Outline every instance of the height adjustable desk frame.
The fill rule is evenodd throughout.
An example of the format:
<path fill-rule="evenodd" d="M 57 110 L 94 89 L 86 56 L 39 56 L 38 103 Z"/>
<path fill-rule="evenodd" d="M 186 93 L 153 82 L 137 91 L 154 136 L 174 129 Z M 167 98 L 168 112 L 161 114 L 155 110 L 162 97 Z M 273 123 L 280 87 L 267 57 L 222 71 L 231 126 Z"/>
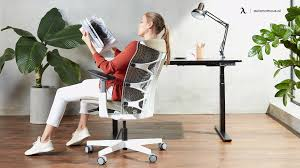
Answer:
<path fill-rule="evenodd" d="M 199 66 L 203 65 L 208 66 L 217 66 L 220 68 L 219 75 L 219 101 L 220 111 L 219 126 L 215 126 L 215 130 L 218 134 L 224 143 L 225 142 L 231 142 L 232 140 L 226 131 L 225 106 L 225 75 L 224 70 L 226 66 L 235 66 L 236 62 L 242 62 L 241 60 L 216 58 L 212 58 L 208 59 L 200 59 L 194 60 L 178 59 L 174 59 L 170 61 L 170 65 L 185 66 Z"/>

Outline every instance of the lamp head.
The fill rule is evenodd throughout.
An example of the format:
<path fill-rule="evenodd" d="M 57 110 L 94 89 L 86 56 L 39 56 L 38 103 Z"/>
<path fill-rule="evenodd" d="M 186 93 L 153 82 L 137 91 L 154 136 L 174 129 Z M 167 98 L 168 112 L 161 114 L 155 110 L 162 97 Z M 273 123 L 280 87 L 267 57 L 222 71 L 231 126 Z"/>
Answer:
<path fill-rule="evenodd" d="M 199 3 L 198 7 L 191 12 L 191 15 L 195 18 L 200 20 L 204 19 L 205 15 L 206 15 L 206 11 L 204 9 L 204 3 L 200 2 L 202 3 Z"/>

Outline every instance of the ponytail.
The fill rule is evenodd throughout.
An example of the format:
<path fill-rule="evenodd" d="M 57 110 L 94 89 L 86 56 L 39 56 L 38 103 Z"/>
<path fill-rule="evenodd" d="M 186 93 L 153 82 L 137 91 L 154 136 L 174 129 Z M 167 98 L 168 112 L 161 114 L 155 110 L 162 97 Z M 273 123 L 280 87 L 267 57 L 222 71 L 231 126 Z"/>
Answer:
<path fill-rule="evenodd" d="M 165 25 L 165 31 L 162 37 L 164 39 L 166 43 L 166 57 L 167 55 L 166 63 L 164 64 L 169 65 L 170 63 L 170 57 L 171 53 L 170 48 L 169 31 L 169 30 Z"/>
<path fill-rule="evenodd" d="M 170 54 L 171 56 L 170 49 L 169 33 L 169 29 L 166 26 L 165 22 L 162 16 L 159 14 L 155 12 L 148 12 L 144 14 L 146 15 L 145 16 L 153 22 L 155 33 L 158 34 L 164 30 L 164 33 L 161 38 L 163 38 L 165 40 L 166 46 L 166 54 L 167 58 L 165 64 L 168 65 L 170 64 Z"/>

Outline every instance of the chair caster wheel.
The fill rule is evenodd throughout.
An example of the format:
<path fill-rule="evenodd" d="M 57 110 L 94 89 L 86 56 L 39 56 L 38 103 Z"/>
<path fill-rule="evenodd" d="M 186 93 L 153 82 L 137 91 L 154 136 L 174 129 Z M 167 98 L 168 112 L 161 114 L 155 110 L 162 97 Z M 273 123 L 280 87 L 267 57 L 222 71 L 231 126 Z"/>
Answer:
<path fill-rule="evenodd" d="M 155 163 L 157 160 L 157 156 L 155 154 L 151 154 L 150 156 L 149 154 L 149 159 L 150 163 Z"/>
<path fill-rule="evenodd" d="M 158 144 L 160 150 L 166 150 L 167 148 L 167 144 L 163 142 Z"/>
<path fill-rule="evenodd" d="M 89 145 L 86 145 L 85 148 L 85 153 L 92 153 L 93 151 L 93 146 Z"/>
<path fill-rule="evenodd" d="M 102 165 L 106 164 L 107 160 L 108 159 L 104 156 L 100 156 L 99 158 L 98 156 L 97 163 L 100 165 Z"/>

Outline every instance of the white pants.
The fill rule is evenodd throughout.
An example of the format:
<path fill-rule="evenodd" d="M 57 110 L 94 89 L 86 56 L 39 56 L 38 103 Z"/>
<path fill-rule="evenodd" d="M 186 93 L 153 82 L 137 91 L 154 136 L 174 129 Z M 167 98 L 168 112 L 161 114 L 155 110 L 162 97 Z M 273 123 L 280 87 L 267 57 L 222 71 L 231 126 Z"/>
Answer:
<path fill-rule="evenodd" d="M 89 79 L 85 80 L 80 83 L 60 88 L 56 91 L 56 94 L 46 123 L 55 127 L 58 127 L 64 114 L 66 107 L 67 103 L 69 102 L 76 101 L 80 101 L 80 99 L 89 98 L 99 98 L 99 80 L 101 79 Z M 80 105 L 80 111 L 78 111 L 82 114 L 88 114 L 87 103 L 83 103 L 81 100 Z M 107 100 L 111 100 L 112 95 L 113 85 L 106 90 L 107 92 Z"/>

